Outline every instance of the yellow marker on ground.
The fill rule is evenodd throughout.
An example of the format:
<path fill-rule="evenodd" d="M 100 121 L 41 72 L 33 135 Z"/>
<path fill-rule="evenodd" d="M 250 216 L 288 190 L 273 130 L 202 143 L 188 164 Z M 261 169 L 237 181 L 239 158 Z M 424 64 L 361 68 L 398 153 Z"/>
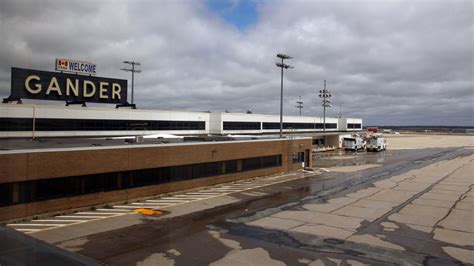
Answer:
<path fill-rule="evenodd" d="M 135 212 L 140 213 L 144 215 L 159 215 L 163 213 L 160 211 L 155 210 L 147 208 L 138 208 L 140 209 L 136 209 L 132 211 Z"/>

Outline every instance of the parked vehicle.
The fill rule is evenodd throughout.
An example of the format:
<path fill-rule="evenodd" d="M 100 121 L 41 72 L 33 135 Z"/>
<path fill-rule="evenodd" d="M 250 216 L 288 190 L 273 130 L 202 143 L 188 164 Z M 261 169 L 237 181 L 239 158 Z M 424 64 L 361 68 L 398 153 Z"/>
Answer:
<path fill-rule="evenodd" d="M 374 133 L 372 134 L 378 133 L 378 127 L 368 127 L 367 130 L 369 133 Z"/>
<path fill-rule="evenodd" d="M 367 151 L 381 151 L 386 150 L 386 141 L 384 137 L 380 135 L 373 135 L 368 138 L 366 147 Z"/>
<path fill-rule="evenodd" d="M 347 150 L 354 150 L 352 151 L 364 150 L 366 145 L 366 143 L 363 138 L 362 138 L 358 136 L 354 136 L 352 137 L 344 137 L 343 142 L 343 147 Z"/>

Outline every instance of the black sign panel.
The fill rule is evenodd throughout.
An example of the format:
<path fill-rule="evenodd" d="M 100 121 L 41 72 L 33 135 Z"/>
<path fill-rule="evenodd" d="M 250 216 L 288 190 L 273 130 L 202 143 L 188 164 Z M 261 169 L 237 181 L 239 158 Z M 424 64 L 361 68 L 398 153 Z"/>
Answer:
<path fill-rule="evenodd" d="M 68 74 L 17 68 L 12 68 L 11 87 L 11 98 L 22 98 L 44 100 L 70 101 L 85 102 L 110 103 L 127 103 L 127 80 L 80 75 Z"/>

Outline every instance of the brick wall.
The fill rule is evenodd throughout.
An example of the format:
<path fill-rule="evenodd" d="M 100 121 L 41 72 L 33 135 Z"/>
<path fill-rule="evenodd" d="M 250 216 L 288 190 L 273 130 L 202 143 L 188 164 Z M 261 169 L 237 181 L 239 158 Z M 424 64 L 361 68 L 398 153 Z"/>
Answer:
<path fill-rule="evenodd" d="M 22 181 L 122 171 L 171 166 L 248 158 L 282 154 L 282 166 L 224 175 L 150 186 L 84 195 L 17 205 L 0 208 L 0 220 L 4 220 L 25 217 L 77 208 L 94 206 L 111 202 L 117 202 L 164 193 L 176 191 L 259 176 L 295 170 L 301 168 L 301 164 L 288 163 L 288 155 L 292 152 L 303 152 L 308 149 L 311 151 L 311 139 L 300 139 L 288 141 L 289 140 L 232 142 L 208 143 L 192 145 L 159 145 L 151 147 L 114 148 L 106 149 L 71 150 L 44 152 L 30 152 L 11 154 L 0 154 L 0 183 L 17 182 Z"/>

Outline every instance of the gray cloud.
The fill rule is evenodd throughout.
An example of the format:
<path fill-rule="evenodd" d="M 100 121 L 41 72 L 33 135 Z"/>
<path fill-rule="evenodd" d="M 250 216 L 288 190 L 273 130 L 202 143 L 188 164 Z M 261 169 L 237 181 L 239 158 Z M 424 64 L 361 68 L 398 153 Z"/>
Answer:
<path fill-rule="evenodd" d="M 296 68 L 285 72 L 285 114 L 297 114 L 295 101 L 302 95 L 304 103 L 303 115 L 321 115 L 322 111 L 317 93 L 326 78 L 333 93 L 335 105 L 328 113 L 337 117 L 341 101 L 343 115 L 364 118 L 366 124 L 417 124 L 474 125 L 472 104 L 474 100 L 473 59 L 474 14 L 472 1 L 466 0 L 370 1 L 265 1 L 258 4 L 259 15 L 256 24 L 242 31 L 229 24 L 199 1 L 45 1 L 5 0 L 0 2 L 0 94 L 8 97 L 10 82 L 10 66 L 51 70 L 55 59 L 61 57 L 96 62 L 100 76 L 129 78 L 129 74 L 120 71 L 122 60 L 136 60 L 142 63 L 143 73 L 137 75 L 135 98 L 141 108 L 231 111 L 244 111 L 250 109 L 257 113 L 274 114 L 279 113 L 279 69 L 274 66 L 277 51 L 287 53 L 296 57 L 288 62 Z"/>

